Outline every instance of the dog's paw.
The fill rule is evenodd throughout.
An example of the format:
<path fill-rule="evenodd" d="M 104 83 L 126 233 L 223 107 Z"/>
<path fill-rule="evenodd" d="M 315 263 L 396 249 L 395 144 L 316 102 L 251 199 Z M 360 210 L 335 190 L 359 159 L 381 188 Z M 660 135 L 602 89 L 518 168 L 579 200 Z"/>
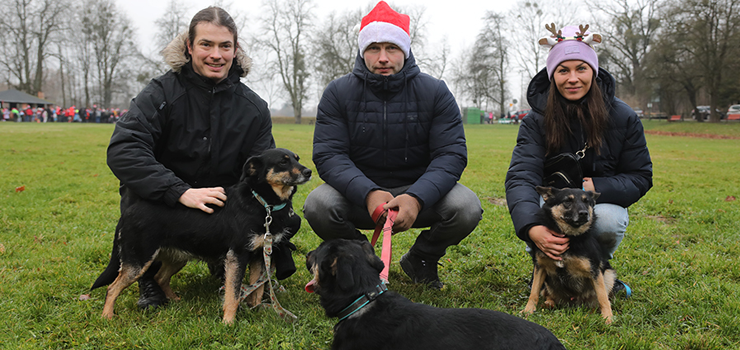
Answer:
<path fill-rule="evenodd" d="M 544 307 L 549 308 L 547 309 L 552 309 L 556 307 L 556 304 L 554 300 L 550 299 L 549 299 L 544 302 Z"/>
<path fill-rule="evenodd" d="M 536 309 L 537 308 L 533 305 L 529 305 L 529 304 L 525 307 L 526 308 L 519 313 L 524 314 L 530 315 L 534 313 Z"/>

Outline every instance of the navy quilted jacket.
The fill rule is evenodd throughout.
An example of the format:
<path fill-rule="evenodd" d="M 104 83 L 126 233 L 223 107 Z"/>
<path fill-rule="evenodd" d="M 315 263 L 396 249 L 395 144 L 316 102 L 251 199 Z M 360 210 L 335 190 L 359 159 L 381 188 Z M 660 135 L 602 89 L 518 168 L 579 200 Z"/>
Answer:
<path fill-rule="evenodd" d="M 599 156 L 593 149 L 589 149 L 580 163 L 585 177 L 592 177 L 596 191 L 601 193 L 597 203 L 611 203 L 627 207 L 639 200 L 652 186 L 652 164 L 644 135 L 643 127 L 635 112 L 626 104 L 614 96 L 615 79 L 605 70 L 600 67 L 597 82 L 602 90 L 610 117 L 610 123 Z M 538 224 L 535 214 L 539 208 L 539 195 L 535 190 L 535 186 L 543 184 L 543 167 L 545 160 L 546 145 L 544 135 L 545 129 L 543 116 L 550 84 L 545 68 L 531 80 L 528 89 L 528 101 L 533 110 L 522 120 L 505 183 L 507 201 L 516 232 L 520 239 L 528 241 L 528 229 Z M 549 156 L 553 156 L 565 152 L 573 153 L 583 148 L 584 142 L 580 125 L 576 123 L 571 125 L 574 134 L 563 148 Z"/>
<path fill-rule="evenodd" d="M 319 103 L 314 137 L 313 160 L 322 179 L 341 193 L 353 203 L 364 207 L 367 194 L 373 190 L 411 185 L 407 193 L 419 199 L 423 207 L 431 206 L 449 191 L 459 179 L 467 163 L 466 143 L 460 111 L 453 96 L 444 82 L 420 72 L 412 53 L 400 72 L 390 76 L 372 74 L 366 67 L 362 58 L 358 54 L 353 72 L 333 81 L 327 86 Z"/>

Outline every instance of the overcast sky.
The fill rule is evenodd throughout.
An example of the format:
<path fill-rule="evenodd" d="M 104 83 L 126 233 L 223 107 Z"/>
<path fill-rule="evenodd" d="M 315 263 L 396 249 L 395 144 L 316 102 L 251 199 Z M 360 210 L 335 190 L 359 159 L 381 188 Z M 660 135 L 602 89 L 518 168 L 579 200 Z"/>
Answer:
<path fill-rule="evenodd" d="M 425 16 L 428 22 L 427 30 L 429 44 L 439 43 L 446 35 L 454 55 L 463 47 L 472 45 L 478 32 L 482 27 L 482 18 L 488 9 L 500 13 L 505 13 L 515 4 L 516 0 L 449 0 L 445 1 L 433 0 L 391 0 L 387 1 L 392 8 L 396 5 L 404 6 L 415 5 L 422 5 L 426 7 Z M 129 17 L 137 28 L 137 34 L 140 42 L 149 47 L 151 39 L 155 32 L 154 22 L 162 16 L 169 0 L 116 0 L 118 5 Z M 321 15 L 334 11 L 341 12 L 352 9 L 361 9 L 376 1 L 314 0 L 317 22 L 327 17 Z M 256 21 L 262 12 L 262 0 L 236 0 L 224 7 L 237 9 Z M 190 0 L 183 0 L 182 3 L 187 4 L 190 15 L 194 15 L 197 11 L 211 5 L 214 1 Z M 229 0 L 224 0 L 224 4 L 229 4 Z"/>
<path fill-rule="evenodd" d="M 446 37 L 453 57 L 457 57 L 463 49 L 474 44 L 476 36 L 483 26 L 482 18 L 488 10 L 503 14 L 507 12 L 515 5 L 517 0 L 451 0 L 446 1 L 432 0 L 386 0 L 391 7 L 420 5 L 426 8 L 424 15 L 426 19 L 427 49 L 438 47 Z M 152 39 L 156 33 L 155 21 L 163 15 L 169 0 L 115 0 L 119 9 L 126 13 L 137 29 L 138 42 L 142 45 L 142 52 L 149 54 L 157 51 L 152 43 Z M 378 2 L 373 0 L 364 1 L 330 0 L 314 0 L 316 20 L 320 22 L 331 12 L 343 13 L 348 10 L 363 9 Z M 238 11 L 252 21 L 256 21 L 264 12 L 261 0 L 223 0 L 222 4 L 227 10 Z M 188 9 L 187 13 L 190 18 L 198 11 L 213 4 L 213 1 L 193 0 L 180 0 Z M 512 77 L 511 95 L 517 99 L 521 90 L 519 78 Z M 259 27 L 253 24 L 252 30 Z M 258 94 L 265 95 L 261 92 L 257 91 Z M 280 106 L 271 106 L 272 109 Z"/>

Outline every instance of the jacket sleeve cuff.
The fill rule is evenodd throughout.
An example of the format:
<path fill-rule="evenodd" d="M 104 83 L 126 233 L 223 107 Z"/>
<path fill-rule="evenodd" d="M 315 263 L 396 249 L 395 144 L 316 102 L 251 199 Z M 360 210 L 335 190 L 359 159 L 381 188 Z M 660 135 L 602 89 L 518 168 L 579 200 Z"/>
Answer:
<path fill-rule="evenodd" d="M 186 184 L 178 184 L 180 185 L 175 185 L 169 188 L 165 193 L 163 200 L 168 206 L 173 207 L 179 202 L 179 198 L 191 187 Z"/>
<path fill-rule="evenodd" d="M 528 232 L 531 228 L 537 225 L 536 223 L 532 223 L 527 225 L 526 225 L 520 229 L 517 233 L 518 237 L 523 241 L 529 243 L 533 243 L 529 237 Z"/>

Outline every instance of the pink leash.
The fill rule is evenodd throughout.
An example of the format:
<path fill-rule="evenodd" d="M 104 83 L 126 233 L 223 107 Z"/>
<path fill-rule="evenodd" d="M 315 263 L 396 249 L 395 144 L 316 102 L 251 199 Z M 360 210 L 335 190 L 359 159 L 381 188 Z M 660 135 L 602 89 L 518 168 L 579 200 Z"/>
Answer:
<path fill-rule="evenodd" d="M 393 209 L 388 210 L 385 223 L 378 222 L 382 214 L 387 211 L 382 207 L 387 203 L 384 203 L 377 207 L 373 213 L 372 220 L 377 224 L 370 245 L 375 246 L 380 234 L 381 229 L 383 232 L 383 237 L 381 259 L 384 263 L 384 267 L 380 274 L 380 278 L 385 282 L 389 282 L 389 278 L 388 278 L 392 252 L 391 244 L 392 230 L 398 211 Z"/>

